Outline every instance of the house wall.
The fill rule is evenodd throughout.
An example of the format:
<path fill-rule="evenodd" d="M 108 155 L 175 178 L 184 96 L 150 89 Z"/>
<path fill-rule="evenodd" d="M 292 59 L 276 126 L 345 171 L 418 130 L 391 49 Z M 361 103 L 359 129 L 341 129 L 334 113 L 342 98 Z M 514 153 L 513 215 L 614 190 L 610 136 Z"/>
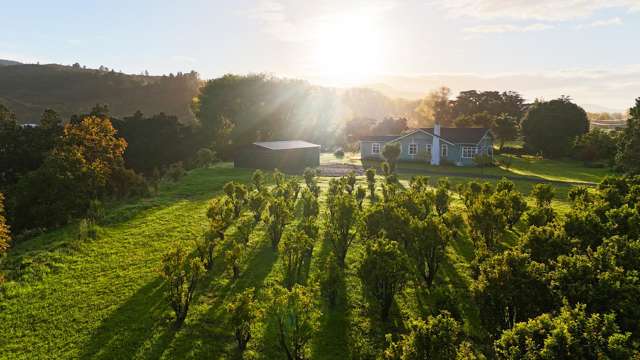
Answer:
<path fill-rule="evenodd" d="M 417 132 L 403 138 L 398 141 L 401 145 L 401 153 L 399 159 L 401 161 L 406 161 L 423 162 L 427 163 L 431 160 L 430 155 L 426 150 L 426 144 L 432 144 L 432 135 L 421 132 Z M 451 163 L 465 166 L 474 165 L 473 159 L 462 159 L 462 146 L 467 145 L 472 146 L 476 144 L 451 144 L 441 139 L 441 144 L 446 144 L 448 148 L 448 152 L 446 158 L 440 158 Z M 383 160 L 381 153 L 385 143 L 380 140 L 380 155 L 372 154 L 372 145 L 376 141 L 361 141 L 360 145 L 361 159 L 378 159 Z M 490 149 L 493 145 L 493 141 L 490 136 L 486 136 L 478 145 L 479 149 Z M 409 155 L 409 144 L 413 143 L 418 145 L 418 153 L 415 155 Z"/>

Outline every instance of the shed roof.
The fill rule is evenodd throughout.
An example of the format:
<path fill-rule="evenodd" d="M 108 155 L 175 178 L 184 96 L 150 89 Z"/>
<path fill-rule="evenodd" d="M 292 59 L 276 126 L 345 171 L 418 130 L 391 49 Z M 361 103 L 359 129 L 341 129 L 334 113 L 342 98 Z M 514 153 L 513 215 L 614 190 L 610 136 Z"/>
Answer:
<path fill-rule="evenodd" d="M 313 148 L 320 147 L 320 145 L 311 143 L 306 141 L 298 140 L 287 140 L 285 141 L 279 141 L 259 142 L 255 142 L 254 145 L 268 149 L 273 150 L 289 150 L 294 149 Z"/>
<path fill-rule="evenodd" d="M 442 127 L 440 133 L 440 137 L 453 143 L 460 143 L 475 144 L 479 142 L 489 130 L 488 128 L 456 128 Z M 421 130 L 433 135 L 433 128 L 421 128 Z"/>

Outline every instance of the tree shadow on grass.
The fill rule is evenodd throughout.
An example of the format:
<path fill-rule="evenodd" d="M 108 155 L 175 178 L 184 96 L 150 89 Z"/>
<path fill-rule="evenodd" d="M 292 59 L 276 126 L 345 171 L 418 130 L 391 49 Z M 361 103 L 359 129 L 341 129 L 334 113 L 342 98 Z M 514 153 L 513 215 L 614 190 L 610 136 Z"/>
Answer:
<path fill-rule="evenodd" d="M 208 293 L 200 306 L 207 308 L 197 318 L 189 320 L 187 326 L 174 340 L 168 353 L 169 357 L 178 359 L 187 357 L 202 358 L 212 358 L 231 357 L 235 356 L 235 342 L 232 329 L 227 326 L 228 314 L 225 306 L 233 296 L 250 287 L 258 288 L 262 286 L 277 258 L 277 252 L 273 251 L 267 242 L 260 242 L 257 249 L 253 252 L 243 271 L 238 279 L 234 281 L 224 279 L 215 285 L 208 288 Z"/>
<path fill-rule="evenodd" d="M 130 358 L 136 354 L 141 355 L 142 358 L 152 359 L 159 358 L 167 345 L 175 334 L 175 330 L 170 326 L 168 318 L 163 316 L 167 308 L 163 292 L 164 284 L 161 278 L 157 277 L 141 288 L 106 319 L 102 323 L 85 346 L 85 351 L 79 358 L 84 359 L 109 359 Z"/>

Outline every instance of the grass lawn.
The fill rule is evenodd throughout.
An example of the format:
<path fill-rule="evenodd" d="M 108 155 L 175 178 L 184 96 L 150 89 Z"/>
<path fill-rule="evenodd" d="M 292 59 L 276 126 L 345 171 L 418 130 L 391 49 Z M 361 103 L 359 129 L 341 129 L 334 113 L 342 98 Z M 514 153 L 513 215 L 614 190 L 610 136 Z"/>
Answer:
<path fill-rule="evenodd" d="M 240 279 L 232 283 L 225 271 L 221 256 L 196 296 L 184 326 L 178 330 L 172 329 L 172 313 L 164 298 L 164 284 L 158 273 L 161 256 L 177 243 L 192 245 L 193 240 L 202 235 L 207 225 L 206 212 L 208 200 L 221 190 L 224 183 L 231 180 L 247 182 L 251 171 L 219 167 L 194 170 L 177 183 L 165 183 L 155 197 L 111 205 L 96 240 L 78 241 L 74 224 L 16 244 L 5 260 L 5 268 L 19 268 L 0 291 L 0 348 L 0 358 L 23 359 L 56 358 L 113 359 L 235 358 L 235 345 L 232 331 L 226 324 L 228 315 L 224 307 L 232 295 L 248 287 L 261 288 L 280 277 L 278 257 L 264 238 L 262 225 L 254 229 Z M 312 342 L 312 359 L 346 359 L 351 351 L 364 351 L 369 348 L 378 353 L 384 345 L 384 334 L 401 325 L 403 315 L 420 314 L 424 306 L 419 306 L 418 299 L 428 308 L 437 301 L 431 296 L 418 297 L 410 286 L 397 300 L 398 307 L 394 308 L 390 325 L 381 325 L 371 316 L 363 299 L 359 281 L 355 274 L 363 248 L 357 243 L 348 256 L 349 267 L 343 297 L 335 309 L 330 310 L 323 304 L 319 332 Z M 482 340 L 484 335 L 479 325 L 477 309 L 469 300 L 469 264 L 472 254 L 471 241 L 466 239 L 455 243 L 448 250 L 448 261 L 437 280 L 438 286 L 452 291 L 456 296 L 455 307 L 464 321 L 465 333 L 473 340 Z M 259 359 L 283 358 L 276 347 L 273 330 L 263 323 L 257 323 L 252 345 Z M 310 279 L 317 277 L 330 250 L 327 242 L 318 239 L 310 266 Z M 557 200 L 554 204 L 561 212 L 567 203 Z M 329 179 L 321 177 L 320 184 L 325 192 Z M 517 182 L 519 188 L 530 185 Z M 458 177 L 451 182 L 465 181 Z M 405 182 L 409 175 L 401 175 Z"/>
<path fill-rule="evenodd" d="M 569 160 L 558 160 L 542 159 L 532 156 L 495 155 L 496 160 L 509 158 L 512 162 L 508 169 L 504 167 L 489 167 L 482 169 L 477 167 L 443 166 L 434 166 L 424 163 L 399 162 L 397 166 L 400 170 L 410 172 L 414 170 L 427 172 L 433 174 L 446 174 L 450 176 L 457 174 L 464 176 L 470 175 L 480 177 L 484 175 L 535 178 L 541 180 L 582 183 L 598 183 L 606 176 L 613 173 L 609 168 L 589 168 L 579 161 Z M 359 153 L 345 153 L 344 159 L 337 158 L 331 153 L 323 153 L 320 160 L 322 164 L 338 164 L 343 163 L 357 165 L 378 166 L 380 162 L 368 160 L 362 161 Z"/>

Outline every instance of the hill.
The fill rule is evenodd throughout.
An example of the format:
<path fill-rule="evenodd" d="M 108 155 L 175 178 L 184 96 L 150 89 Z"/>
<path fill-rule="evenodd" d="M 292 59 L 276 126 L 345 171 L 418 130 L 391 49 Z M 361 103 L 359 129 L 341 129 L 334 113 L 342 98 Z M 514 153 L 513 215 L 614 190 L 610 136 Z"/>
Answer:
<path fill-rule="evenodd" d="M 16 65 L 20 65 L 21 63 L 16 61 L 3 59 L 0 59 L 0 66 L 7 66 Z"/>
<path fill-rule="evenodd" d="M 200 82 L 196 72 L 166 76 L 154 76 L 132 75 L 109 71 L 82 68 L 78 66 L 18 64 L 11 66 L 0 66 L 0 102 L 16 113 L 18 120 L 22 123 L 37 123 L 43 111 L 50 107 L 65 117 L 75 114 L 86 113 L 98 103 L 109 105 L 112 116 L 119 117 L 130 115 L 139 110 L 146 114 L 154 114 L 162 112 L 176 116 L 187 123 L 195 118 L 190 110 L 191 100 L 197 93 Z"/>

